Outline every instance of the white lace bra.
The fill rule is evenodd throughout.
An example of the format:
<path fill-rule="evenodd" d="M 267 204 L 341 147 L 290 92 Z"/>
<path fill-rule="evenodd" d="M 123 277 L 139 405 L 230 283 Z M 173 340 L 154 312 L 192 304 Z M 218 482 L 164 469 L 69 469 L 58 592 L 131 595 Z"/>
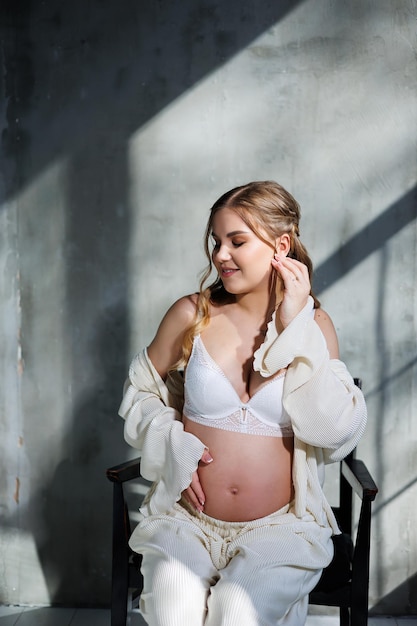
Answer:
<path fill-rule="evenodd" d="M 230 431 L 250 434 L 283 437 L 293 436 L 291 421 L 282 404 L 282 397 L 285 374 L 278 375 L 260 388 L 246 403 L 242 402 L 233 386 L 221 369 L 208 353 L 199 335 L 194 338 L 193 347 L 185 373 L 184 392 L 184 404 L 183 413 L 189 420 L 205 425 Z"/>

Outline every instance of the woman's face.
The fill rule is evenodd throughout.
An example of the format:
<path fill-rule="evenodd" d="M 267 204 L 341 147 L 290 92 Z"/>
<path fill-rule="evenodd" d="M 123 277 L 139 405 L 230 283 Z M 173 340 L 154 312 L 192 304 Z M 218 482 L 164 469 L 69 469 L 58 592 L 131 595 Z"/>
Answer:
<path fill-rule="evenodd" d="M 233 209 L 223 208 L 215 214 L 212 224 L 212 235 L 214 246 L 212 253 L 212 259 L 227 292 L 237 295 L 245 294 L 254 291 L 270 290 L 271 263 L 274 253 L 274 244 L 268 245 L 258 237 Z"/>

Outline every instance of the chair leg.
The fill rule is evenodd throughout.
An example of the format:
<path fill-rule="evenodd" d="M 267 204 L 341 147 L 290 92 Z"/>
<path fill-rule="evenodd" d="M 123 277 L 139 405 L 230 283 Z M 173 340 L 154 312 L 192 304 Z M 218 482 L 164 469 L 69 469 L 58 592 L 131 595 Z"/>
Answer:
<path fill-rule="evenodd" d="M 124 509 L 124 504 L 123 489 L 121 484 L 115 482 L 113 490 L 113 543 L 112 576 L 111 603 L 111 626 L 126 626 L 127 616 L 128 583 L 129 579 L 129 554 L 126 546 L 124 520 L 123 521 Z"/>
<path fill-rule="evenodd" d="M 111 626 L 126 626 L 127 620 L 127 602 L 125 608 L 122 602 L 118 603 L 113 603 L 111 610 Z"/>
<path fill-rule="evenodd" d="M 371 501 L 363 501 L 359 519 L 354 558 L 352 579 L 351 602 L 351 621 L 354 626 L 367 626 L 368 622 L 368 600 L 369 578 L 369 561 L 370 539 L 371 509 Z"/>
<path fill-rule="evenodd" d="M 351 611 L 352 623 L 355 626 L 367 626 L 368 624 L 368 612 L 367 608 L 359 607 L 352 607 Z"/>
<path fill-rule="evenodd" d="M 128 591 L 127 568 L 124 573 L 119 566 L 118 572 L 119 578 L 113 581 L 111 595 L 111 626 L 126 626 L 127 618 Z"/>
<path fill-rule="evenodd" d="M 349 609 L 345 607 L 340 607 L 340 626 L 353 626 L 351 625 L 350 614 Z"/>

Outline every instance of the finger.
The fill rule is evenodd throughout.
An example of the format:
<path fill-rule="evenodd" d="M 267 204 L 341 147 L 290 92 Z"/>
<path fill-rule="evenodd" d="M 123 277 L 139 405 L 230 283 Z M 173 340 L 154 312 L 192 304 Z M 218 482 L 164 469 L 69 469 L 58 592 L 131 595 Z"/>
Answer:
<path fill-rule="evenodd" d="M 197 473 L 195 473 L 195 476 L 193 476 L 192 482 L 190 486 L 191 489 L 196 498 L 198 503 L 202 506 L 204 506 L 205 502 L 205 495 L 198 477 Z"/>
<path fill-rule="evenodd" d="M 282 261 L 282 263 L 291 267 L 297 268 L 301 270 L 307 269 L 307 266 L 301 261 L 292 257 L 288 256 L 280 256 L 276 254 L 275 257 L 278 259 Z"/>
<path fill-rule="evenodd" d="M 272 264 L 279 274 L 284 282 L 285 287 L 291 286 L 291 282 L 297 281 L 297 276 L 293 268 L 290 268 L 284 264 L 282 259 L 278 258 L 272 260 Z"/>
<path fill-rule="evenodd" d="M 190 499 L 193 505 L 197 510 L 202 511 L 205 503 L 205 495 L 201 485 L 197 471 L 194 471 L 192 478 L 191 483 L 187 489 L 186 492 Z"/>
<path fill-rule="evenodd" d="M 191 487 L 190 487 L 185 490 L 184 494 L 187 500 L 197 511 L 202 512 L 204 507 L 204 503 L 203 505 L 199 500 Z"/>
<path fill-rule="evenodd" d="M 301 283 L 310 285 L 310 279 L 309 272 L 307 266 L 303 263 L 294 259 L 287 258 L 284 262 L 284 266 L 288 268 L 294 275 L 297 281 L 301 282 Z"/>
<path fill-rule="evenodd" d="M 276 257 L 273 260 L 273 265 L 277 270 L 286 284 L 286 287 L 291 287 L 291 283 L 309 284 L 310 282 L 308 273 L 308 269 L 305 264 L 302 263 L 297 260 L 286 257 Z"/>
<path fill-rule="evenodd" d="M 212 462 L 213 460 L 213 458 L 209 452 L 209 449 L 207 448 L 206 447 L 201 458 L 201 462 L 205 464 L 208 464 Z"/>

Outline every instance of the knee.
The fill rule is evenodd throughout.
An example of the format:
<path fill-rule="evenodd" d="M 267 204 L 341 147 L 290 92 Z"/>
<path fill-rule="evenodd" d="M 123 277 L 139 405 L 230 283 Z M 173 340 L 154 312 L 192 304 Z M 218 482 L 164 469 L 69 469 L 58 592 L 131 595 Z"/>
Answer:
<path fill-rule="evenodd" d="M 144 587 L 140 601 L 140 609 L 148 624 L 162 626 L 183 626 L 187 624 L 203 624 L 206 611 L 208 589 L 203 580 L 184 564 L 178 561 L 171 560 L 169 561 L 160 561 L 151 568 L 145 566 L 144 577 Z"/>
<path fill-rule="evenodd" d="M 207 603 L 208 607 L 208 614 L 206 626 L 217 626 L 220 624 L 227 624 L 231 626 L 245 624 L 249 625 L 254 624 L 259 624 L 258 617 L 258 612 L 247 589 L 235 582 L 220 580 L 211 590 Z"/>
<path fill-rule="evenodd" d="M 239 577 L 232 576 L 226 571 L 217 583 L 211 590 L 208 600 L 208 611 L 207 626 L 216 626 L 220 624 L 237 625 L 268 625 L 277 623 L 291 611 L 291 615 L 303 614 L 307 605 L 308 593 L 311 585 L 310 572 L 291 568 L 265 568 L 265 573 L 250 571 Z M 287 624 L 300 624 L 305 622 L 296 619 L 289 620 Z"/>

